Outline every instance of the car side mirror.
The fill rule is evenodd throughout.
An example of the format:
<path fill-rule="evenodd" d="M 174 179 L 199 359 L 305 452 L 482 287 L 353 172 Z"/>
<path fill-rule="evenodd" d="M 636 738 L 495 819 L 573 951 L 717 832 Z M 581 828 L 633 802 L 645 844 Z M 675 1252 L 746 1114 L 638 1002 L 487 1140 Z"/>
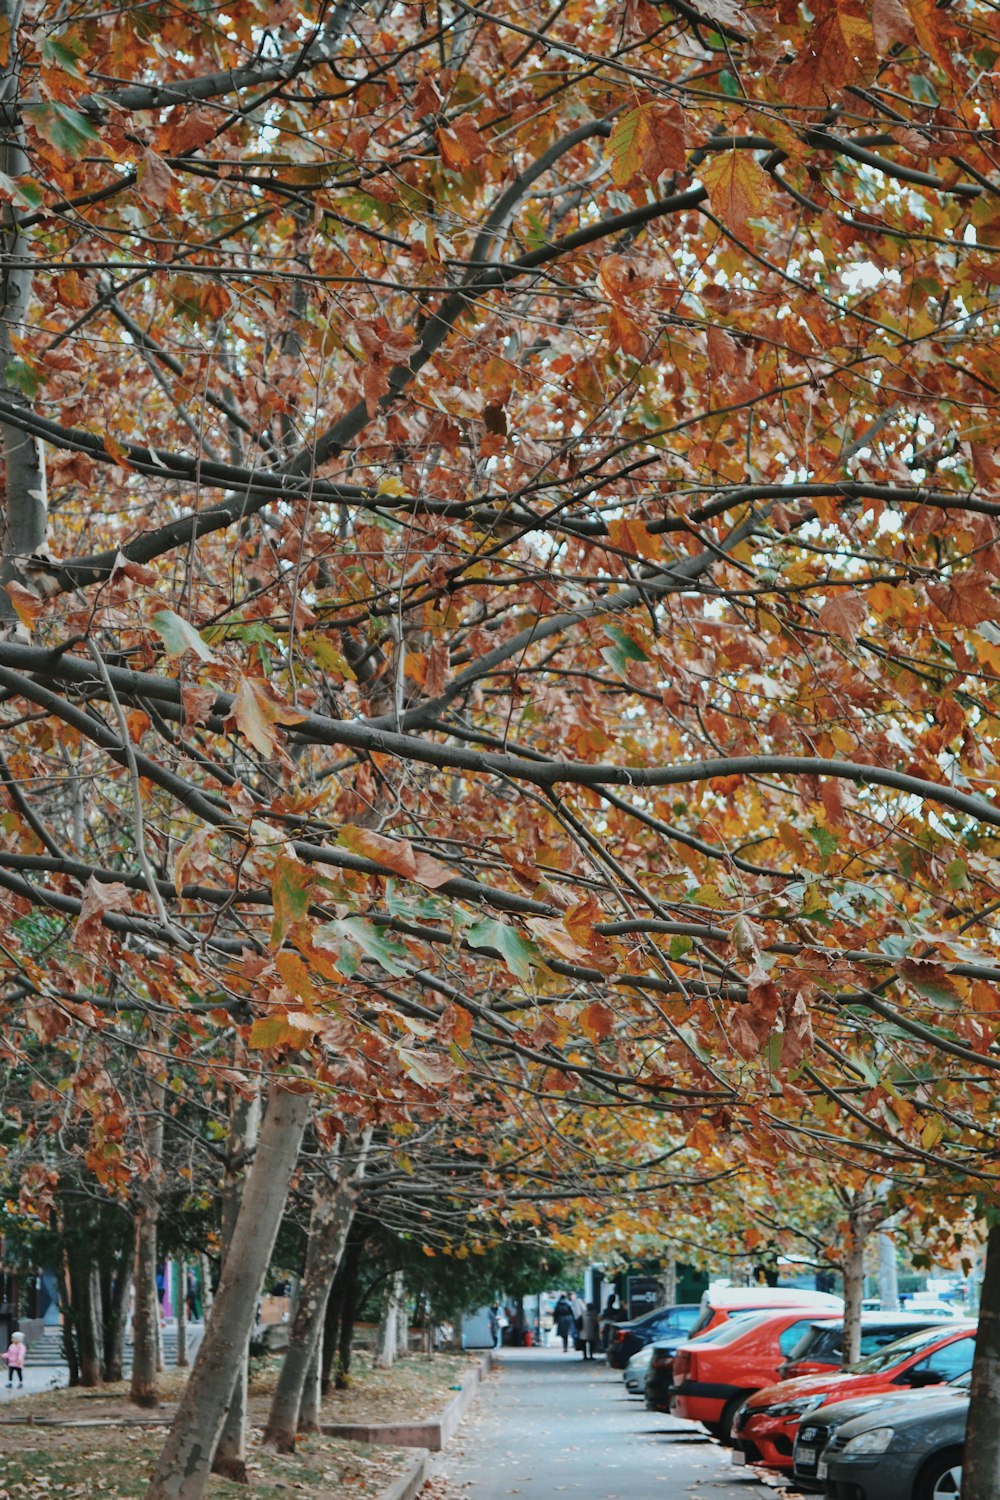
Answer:
<path fill-rule="evenodd" d="M 905 1374 L 905 1382 L 915 1388 L 920 1388 L 944 1383 L 944 1378 L 941 1373 L 931 1370 L 912 1369 Z"/>

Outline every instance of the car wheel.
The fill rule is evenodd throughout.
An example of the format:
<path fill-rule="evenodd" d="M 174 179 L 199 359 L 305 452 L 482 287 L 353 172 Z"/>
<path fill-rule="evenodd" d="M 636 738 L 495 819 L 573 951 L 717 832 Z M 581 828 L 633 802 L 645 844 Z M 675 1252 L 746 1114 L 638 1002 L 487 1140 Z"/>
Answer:
<path fill-rule="evenodd" d="M 958 1500 L 961 1491 L 962 1471 L 962 1451 L 953 1449 L 936 1455 L 925 1465 L 919 1476 L 914 1489 L 914 1500 Z"/>
<path fill-rule="evenodd" d="M 718 1427 L 717 1434 L 721 1443 L 725 1446 L 732 1446 L 732 1427 L 736 1414 L 739 1409 L 748 1398 L 749 1392 L 741 1392 L 729 1400 L 723 1409 Z"/>

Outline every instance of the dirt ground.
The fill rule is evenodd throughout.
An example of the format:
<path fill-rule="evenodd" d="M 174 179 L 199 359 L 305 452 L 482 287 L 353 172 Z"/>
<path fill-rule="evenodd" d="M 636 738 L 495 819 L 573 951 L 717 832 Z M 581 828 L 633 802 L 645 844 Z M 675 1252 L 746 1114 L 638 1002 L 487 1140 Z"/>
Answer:
<path fill-rule="evenodd" d="M 70 1500 L 74 1497 L 110 1496 L 117 1500 L 141 1500 L 162 1442 L 166 1425 L 187 1374 L 172 1371 L 161 1377 L 162 1406 L 150 1413 L 129 1405 L 127 1385 L 108 1386 L 99 1390 L 63 1389 L 32 1395 L 5 1407 L 0 1425 L 0 1500 Z M 295 1456 L 279 1456 L 260 1446 L 260 1432 L 277 1366 L 258 1372 L 251 1389 L 251 1421 L 255 1428 L 249 1457 L 252 1500 L 330 1500 L 331 1495 L 375 1497 L 408 1465 L 409 1450 L 370 1446 L 317 1435 L 304 1437 Z M 405 1357 L 390 1371 L 374 1371 L 364 1356 L 355 1356 L 350 1390 L 331 1393 L 323 1407 L 324 1422 L 414 1420 L 431 1417 L 444 1408 L 474 1360 L 460 1356 Z M 206 1493 L 210 1500 L 247 1500 L 247 1488 L 213 1478 Z M 73 1425 L 8 1425 L 13 1418 Z M 160 1425 L 139 1425 L 156 1418 Z"/>

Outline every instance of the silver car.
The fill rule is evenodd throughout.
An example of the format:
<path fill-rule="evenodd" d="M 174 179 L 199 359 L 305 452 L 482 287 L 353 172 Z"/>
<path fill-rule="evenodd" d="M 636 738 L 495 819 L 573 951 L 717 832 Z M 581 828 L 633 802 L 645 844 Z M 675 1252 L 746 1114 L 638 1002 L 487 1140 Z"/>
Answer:
<path fill-rule="evenodd" d="M 965 1433 L 969 1402 L 968 1391 L 949 1385 L 937 1393 L 897 1400 L 844 1423 L 836 1429 L 818 1461 L 817 1478 L 825 1481 L 828 1495 L 851 1495 L 859 1500 L 957 1500 L 960 1494 Z"/>

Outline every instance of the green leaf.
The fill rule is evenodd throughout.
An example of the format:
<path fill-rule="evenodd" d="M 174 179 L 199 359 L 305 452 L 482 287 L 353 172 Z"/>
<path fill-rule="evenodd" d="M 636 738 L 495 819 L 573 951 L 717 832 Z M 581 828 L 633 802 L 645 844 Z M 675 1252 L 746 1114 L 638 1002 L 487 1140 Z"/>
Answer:
<path fill-rule="evenodd" d="M 62 104 L 53 102 L 44 104 L 25 106 L 23 112 L 26 119 L 42 137 L 63 154 L 75 158 L 83 156 L 91 144 L 100 141 L 98 133 L 88 119 L 82 113 Z"/>
<path fill-rule="evenodd" d="M 963 860 L 957 858 L 948 865 L 946 873 L 947 883 L 950 890 L 957 891 L 965 888 L 969 885 L 968 868 Z"/>
<path fill-rule="evenodd" d="M 41 385 L 41 380 L 35 369 L 23 359 L 12 359 L 7 364 L 5 370 L 5 379 L 7 387 L 19 390 L 31 399 L 36 395 Z"/>
<path fill-rule="evenodd" d="M 271 871 L 271 882 L 273 909 L 271 944 L 274 948 L 281 947 L 288 931 L 307 916 L 313 897 L 312 893 L 314 875 L 311 867 L 294 858 L 279 855 Z"/>
<path fill-rule="evenodd" d="M 604 625 L 604 634 L 614 641 L 628 660 L 639 661 L 645 661 L 649 659 L 647 653 L 636 643 L 632 637 L 619 627 L 612 625 Z"/>
<path fill-rule="evenodd" d="M 808 834 L 812 839 L 822 857 L 827 858 L 836 853 L 838 846 L 838 839 L 831 831 L 818 825 L 814 824 L 807 830 Z"/>
<path fill-rule="evenodd" d="M 193 650 L 202 661 L 213 662 L 217 660 L 193 625 L 171 610 L 160 610 L 152 617 L 151 625 L 163 642 L 168 655 L 173 656 L 182 656 L 186 650 Z"/>
<path fill-rule="evenodd" d="M 618 627 L 607 625 L 603 627 L 605 635 L 611 638 L 613 645 L 602 648 L 601 655 L 616 674 L 624 680 L 628 680 L 627 666 L 630 661 L 648 661 L 648 656 L 627 633 Z"/>
<path fill-rule="evenodd" d="M 86 53 L 88 45 L 84 39 L 71 33 L 65 33 L 58 37 L 49 37 L 42 42 L 42 57 L 47 64 L 56 66 L 80 80 L 86 77 L 85 73 L 80 64 L 81 57 Z"/>
<path fill-rule="evenodd" d="M 410 956 L 405 946 L 389 938 L 383 929 L 360 917 L 353 916 L 325 925 L 317 936 L 326 941 L 340 939 L 339 947 L 345 940 L 357 948 L 367 957 L 375 961 L 389 974 L 398 977 L 408 972 Z M 349 960 L 345 966 L 338 957 L 338 967 L 348 974 Z"/>
<path fill-rule="evenodd" d="M 724 94 L 731 98 L 743 98 L 743 93 L 738 80 L 728 69 L 724 69 L 719 76 L 719 87 Z"/>
<path fill-rule="evenodd" d="M 940 100 L 930 80 L 920 75 L 909 75 L 910 87 L 913 97 L 923 103 L 935 108 L 940 107 Z"/>
<path fill-rule="evenodd" d="M 679 959 L 689 952 L 693 946 L 692 941 L 689 937 L 679 935 L 675 935 L 671 940 L 669 947 L 668 954 L 671 960 Z"/>
<path fill-rule="evenodd" d="M 544 961 L 536 944 L 525 937 L 515 928 L 495 919 L 473 920 L 464 930 L 465 941 L 472 949 L 493 950 L 499 954 L 512 974 L 524 981 L 530 978 L 532 965 L 543 966 Z"/>

